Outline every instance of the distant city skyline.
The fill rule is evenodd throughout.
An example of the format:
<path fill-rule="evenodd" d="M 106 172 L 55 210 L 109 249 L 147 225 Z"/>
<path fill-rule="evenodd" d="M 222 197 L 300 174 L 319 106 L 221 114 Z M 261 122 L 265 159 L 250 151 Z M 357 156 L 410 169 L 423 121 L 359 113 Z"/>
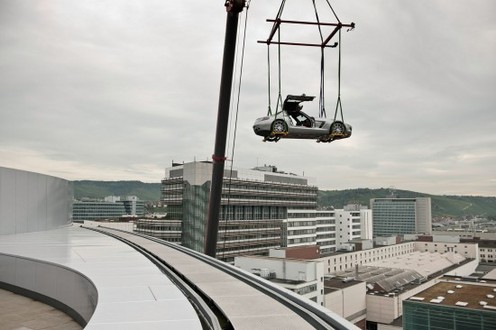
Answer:
<path fill-rule="evenodd" d="M 2 0 L 0 6 L 0 166 L 43 173 L 72 180 L 137 180 L 145 182 L 160 182 L 172 161 L 210 160 L 213 153 L 226 17 L 223 1 L 199 3 L 180 2 L 109 0 L 31 2 L 27 0 Z M 496 1 L 481 0 L 476 3 L 442 0 L 421 0 L 407 3 L 390 0 L 379 0 L 372 3 L 339 0 L 330 2 L 342 23 L 356 22 L 356 29 L 342 34 L 341 97 L 345 121 L 353 126 L 352 138 L 327 144 L 306 140 L 283 140 L 276 143 L 265 143 L 251 131 L 253 122 L 268 111 L 267 46 L 256 42 L 267 38 L 272 25 L 264 20 L 275 17 L 280 3 L 254 0 L 250 5 L 233 167 L 250 168 L 265 164 L 275 165 L 282 170 L 318 179 L 317 186 L 323 190 L 392 187 L 431 194 L 496 196 L 496 135 L 493 127 L 496 120 L 496 76 L 494 32 L 496 28 Z M 282 94 L 319 95 L 320 51 L 309 47 L 282 47 Z M 337 96 L 337 49 L 327 49 L 326 54 L 326 109 L 329 117 L 333 115 Z M 287 19 L 314 20 L 314 12 L 310 2 L 287 2 L 283 15 Z M 272 71 L 271 105 L 275 107 L 277 73 Z M 304 105 L 304 111 L 317 117 L 317 100 Z M 321 21 L 336 21 L 323 6 L 319 12 Z M 315 37 L 316 31 L 301 30 L 303 39 Z M 226 155 L 231 158 L 232 137 Z M 234 82 L 239 82 L 239 67 Z M 240 15 L 243 24 L 246 11 Z"/>

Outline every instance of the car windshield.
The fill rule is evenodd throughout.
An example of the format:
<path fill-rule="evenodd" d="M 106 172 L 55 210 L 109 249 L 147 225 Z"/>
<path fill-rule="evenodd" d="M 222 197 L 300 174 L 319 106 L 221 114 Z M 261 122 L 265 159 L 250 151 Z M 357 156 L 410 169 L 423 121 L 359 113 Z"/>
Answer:
<path fill-rule="evenodd" d="M 296 112 L 294 112 L 290 113 L 290 116 L 295 120 L 296 124 L 296 126 L 300 126 L 311 127 L 312 125 L 311 120 L 307 115 L 300 111 Z"/>

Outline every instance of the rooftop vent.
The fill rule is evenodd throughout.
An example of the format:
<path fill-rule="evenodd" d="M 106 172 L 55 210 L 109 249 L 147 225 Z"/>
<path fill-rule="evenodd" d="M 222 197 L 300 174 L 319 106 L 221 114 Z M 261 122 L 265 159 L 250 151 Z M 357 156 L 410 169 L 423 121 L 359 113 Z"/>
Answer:
<path fill-rule="evenodd" d="M 443 300 L 446 298 L 442 296 L 438 296 L 437 299 L 439 300 Z"/>
<path fill-rule="evenodd" d="M 490 294 L 487 294 L 486 297 L 492 299 L 494 298 L 494 295 Z"/>
<path fill-rule="evenodd" d="M 483 308 L 487 309 L 496 310 L 496 306 L 486 305 L 484 305 Z"/>
<path fill-rule="evenodd" d="M 408 298 L 411 300 L 420 301 L 422 301 L 426 298 L 420 297 L 414 297 L 416 296 Z"/>
<path fill-rule="evenodd" d="M 433 303 L 437 303 L 438 304 L 442 302 L 444 300 L 442 299 L 431 299 L 430 302 Z"/>
<path fill-rule="evenodd" d="M 347 283 L 352 281 L 355 280 L 355 277 L 346 277 L 343 279 L 342 280 L 343 283 Z"/>
<path fill-rule="evenodd" d="M 447 290 L 448 295 L 449 294 L 452 294 L 456 292 L 453 290 Z"/>
<path fill-rule="evenodd" d="M 468 303 L 466 302 L 459 301 L 455 303 L 456 306 L 460 306 L 464 307 L 468 305 Z"/>
<path fill-rule="evenodd" d="M 493 292 L 496 292 L 496 288 L 493 288 Z"/>
<path fill-rule="evenodd" d="M 461 285 L 456 285 L 456 288 L 460 289 L 464 287 Z"/>
<path fill-rule="evenodd" d="M 484 306 L 488 304 L 486 301 L 481 301 L 478 303 L 482 306 Z"/>

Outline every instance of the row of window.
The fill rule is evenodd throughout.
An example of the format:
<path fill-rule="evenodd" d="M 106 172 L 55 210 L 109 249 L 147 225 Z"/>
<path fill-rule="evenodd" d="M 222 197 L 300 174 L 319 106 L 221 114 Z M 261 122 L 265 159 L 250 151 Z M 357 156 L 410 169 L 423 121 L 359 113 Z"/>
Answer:
<path fill-rule="evenodd" d="M 348 261 L 348 256 L 350 261 L 354 259 L 355 260 L 367 258 L 384 257 L 391 258 L 391 257 L 411 252 L 413 251 L 413 245 L 408 245 L 398 245 L 389 247 L 374 249 L 366 251 L 362 251 L 354 253 L 351 255 L 346 256 L 332 257 L 328 259 L 328 265 L 332 264 L 330 263 L 333 258 L 334 264 L 340 263 Z"/>

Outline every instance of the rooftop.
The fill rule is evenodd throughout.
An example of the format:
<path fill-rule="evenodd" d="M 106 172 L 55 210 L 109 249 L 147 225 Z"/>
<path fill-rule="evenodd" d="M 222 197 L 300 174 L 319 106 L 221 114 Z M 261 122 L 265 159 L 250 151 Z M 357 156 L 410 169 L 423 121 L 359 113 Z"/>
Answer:
<path fill-rule="evenodd" d="M 324 282 L 325 293 L 330 292 L 349 287 L 362 283 L 362 281 L 351 278 L 346 279 L 336 278 L 331 278 L 325 277 Z"/>
<path fill-rule="evenodd" d="M 412 301 L 420 301 L 427 303 L 462 308 L 466 308 L 486 310 L 492 310 L 496 312 L 496 286 L 492 285 L 472 284 L 468 284 L 465 282 L 440 282 L 426 290 L 423 291 L 408 299 Z"/>
<path fill-rule="evenodd" d="M 397 268 L 413 270 L 419 273 L 423 276 L 426 277 L 457 264 L 461 263 L 466 260 L 462 255 L 451 252 L 441 254 L 436 252 L 435 253 L 415 251 L 411 253 L 377 261 L 370 263 L 366 265 L 380 267 Z"/>

